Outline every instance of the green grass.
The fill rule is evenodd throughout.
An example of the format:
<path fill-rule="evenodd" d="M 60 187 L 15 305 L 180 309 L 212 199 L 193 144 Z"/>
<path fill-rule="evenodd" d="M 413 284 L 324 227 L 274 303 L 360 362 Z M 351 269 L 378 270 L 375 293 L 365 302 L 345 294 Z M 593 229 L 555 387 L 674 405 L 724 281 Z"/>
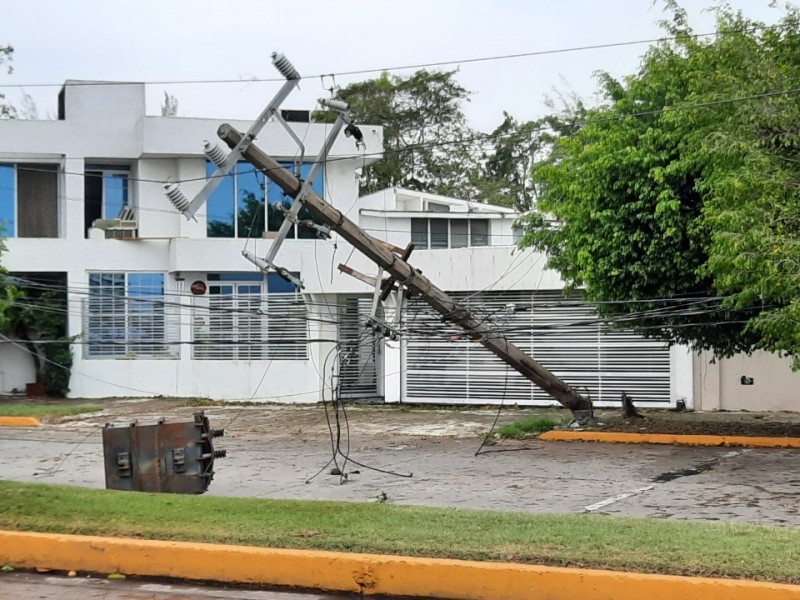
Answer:
<path fill-rule="evenodd" d="M 441 557 L 490 561 L 503 561 L 678 574 L 742 578 L 800 583 L 800 529 L 763 526 L 610 517 L 595 515 L 548 515 L 432 508 L 373 503 L 346 503 L 146 494 L 0 481 L 0 529 L 208 542 L 260 546 Z"/>
<path fill-rule="evenodd" d="M 100 405 L 86 404 L 52 403 L 36 402 L 4 402 L 0 401 L 0 416 L 29 416 L 39 418 L 48 418 L 68 416 L 78 414 L 97 411 L 102 409 Z"/>
<path fill-rule="evenodd" d="M 531 416 L 505 425 L 497 429 L 497 435 L 502 438 L 522 438 L 532 433 L 541 433 L 552 430 L 557 426 L 564 423 L 560 420 L 556 420 L 543 416 Z"/>

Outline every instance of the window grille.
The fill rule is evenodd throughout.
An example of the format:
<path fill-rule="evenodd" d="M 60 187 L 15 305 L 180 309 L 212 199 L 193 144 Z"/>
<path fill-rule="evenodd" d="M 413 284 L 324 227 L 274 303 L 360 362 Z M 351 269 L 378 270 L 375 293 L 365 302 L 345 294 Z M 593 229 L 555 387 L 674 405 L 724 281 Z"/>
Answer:
<path fill-rule="evenodd" d="M 94 359 L 105 358 L 126 359 L 173 359 L 179 356 L 180 323 L 178 306 L 164 300 L 164 275 L 159 273 L 90 273 L 89 278 L 89 297 L 83 301 L 84 328 L 84 357 Z"/>
<path fill-rule="evenodd" d="M 262 293 L 260 284 L 226 284 L 210 287 L 211 295 L 193 298 L 193 333 L 192 358 L 202 360 L 306 360 L 308 356 L 308 329 L 307 310 L 301 295 L 294 293 Z"/>

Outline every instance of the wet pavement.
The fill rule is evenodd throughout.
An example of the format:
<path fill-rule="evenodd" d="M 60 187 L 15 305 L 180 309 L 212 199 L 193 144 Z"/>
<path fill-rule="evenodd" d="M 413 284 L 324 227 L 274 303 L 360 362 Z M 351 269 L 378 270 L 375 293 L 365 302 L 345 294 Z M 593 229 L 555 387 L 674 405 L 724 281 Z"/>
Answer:
<path fill-rule="evenodd" d="M 573 442 L 503 441 L 474 456 L 496 416 L 494 410 L 458 410 L 349 408 L 347 424 L 342 417 L 338 461 L 333 464 L 331 435 L 322 406 L 273 406 L 205 408 L 213 428 L 226 427 L 226 435 L 217 444 L 228 449 L 228 458 L 216 462 L 217 473 L 208 493 L 214 495 L 293 499 L 368 501 L 385 496 L 390 503 L 513 511 L 570 513 L 591 512 L 605 514 L 762 523 L 800 526 L 800 450 L 577 443 Z M 131 402 L 115 405 L 113 410 L 35 429 L 0 429 L 0 479 L 104 487 L 101 429 L 104 422 L 175 415 L 186 416 L 199 409 Z M 505 411 L 499 422 L 513 420 L 536 411 Z M 348 477 L 330 474 L 333 467 L 339 467 Z"/>

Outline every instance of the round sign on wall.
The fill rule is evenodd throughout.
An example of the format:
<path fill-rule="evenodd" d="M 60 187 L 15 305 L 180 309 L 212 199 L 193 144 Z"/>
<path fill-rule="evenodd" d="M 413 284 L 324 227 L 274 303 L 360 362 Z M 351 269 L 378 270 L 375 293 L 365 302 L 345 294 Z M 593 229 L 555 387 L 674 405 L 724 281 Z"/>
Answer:
<path fill-rule="evenodd" d="M 202 295 L 206 293 L 207 287 L 205 282 L 199 280 L 192 283 L 190 287 L 191 293 L 195 295 Z"/>

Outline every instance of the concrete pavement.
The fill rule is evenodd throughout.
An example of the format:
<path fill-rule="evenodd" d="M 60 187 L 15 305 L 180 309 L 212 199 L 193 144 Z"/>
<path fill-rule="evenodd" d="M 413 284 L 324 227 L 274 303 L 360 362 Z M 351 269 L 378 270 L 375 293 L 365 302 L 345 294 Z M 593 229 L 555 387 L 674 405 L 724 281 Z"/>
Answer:
<path fill-rule="evenodd" d="M 536 512 L 592 512 L 622 515 L 800 525 L 800 506 L 795 502 L 800 489 L 800 451 L 789 449 L 761 449 L 506 441 L 477 456 L 473 456 L 494 417 L 494 411 L 387 411 L 357 408 L 350 411 L 350 456 L 367 467 L 346 464 L 347 480 L 329 474 L 330 467 L 306 484 L 331 458 L 330 437 L 321 407 L 276 407 L 214 408 L 207 410 L 213 427 L 227 426 L 227 435 L 219 443 L 228 449 L 229 458 L 216 462 L 217 474 L 208 493 L 219 495 L 299 499 L 366 501 L 385 493 L 391 503 Z M 0 429 L 0 478 L 33 482 L 62 483 L 93 487 L 104 487 L 100 430 L 108 415 L 31 429 Z M 398 475 L 376 472 L 366 467 L 395 471 Z M 176 414 L 190 413 L 192 409 L 179 409 Z"/>

